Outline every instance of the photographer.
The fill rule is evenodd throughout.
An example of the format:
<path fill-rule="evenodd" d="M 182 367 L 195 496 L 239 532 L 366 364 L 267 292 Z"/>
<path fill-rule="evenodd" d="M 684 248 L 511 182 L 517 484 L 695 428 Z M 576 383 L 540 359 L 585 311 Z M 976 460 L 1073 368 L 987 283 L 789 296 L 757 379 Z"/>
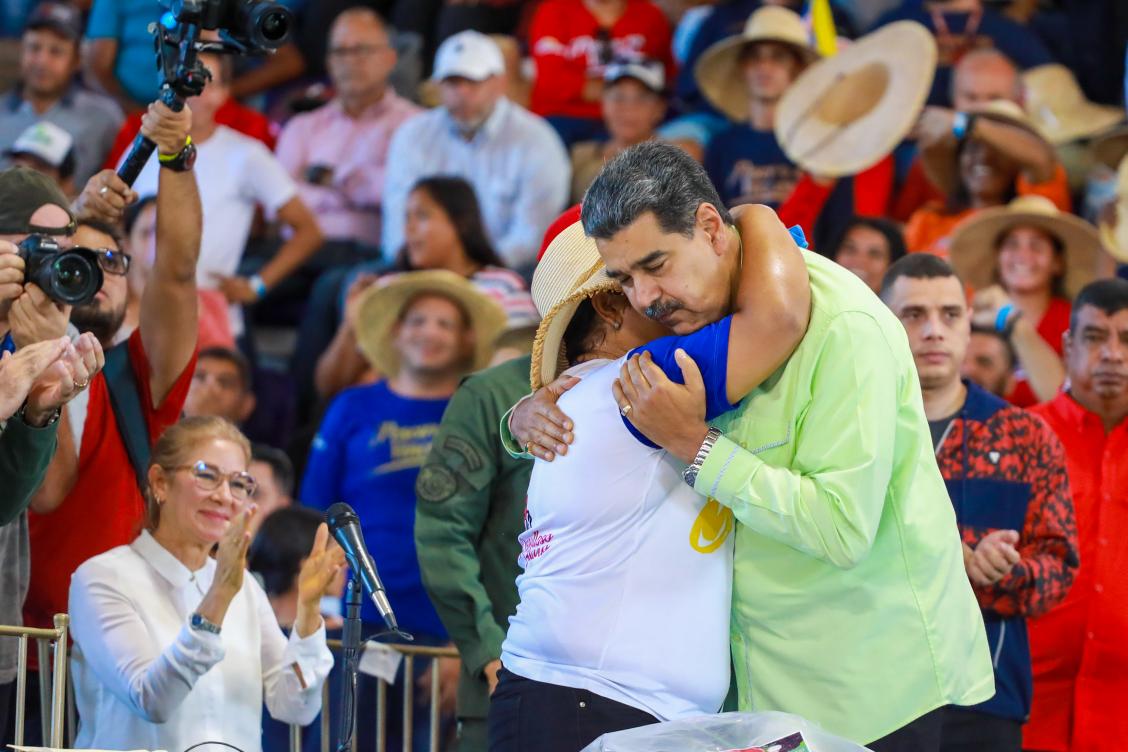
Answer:
<path fill-rule="evenodd" d="M 49 624 L 53 614 L 66 611 L 69 580 L 79 565 L 91 557 L 134 540 L 145 512 L 137 475 L 147 467 L 150 447 L 157 437 L 179 418 L 194 369 L 197 323 L 195 270 L 200 246 L 201 211 L 195 178 L 184 150 L 192 119 L 188 108 L 176 114 L 161 103 L 151 105 L 144 119 L 143 133 L 155 142 L 162 157 L 157 198 L 157 249 L 151 278 L 140 303 L 140 327 L 119 344 L 119 334 L 127 303 L 127 279 L 121 267 L 105 275 L 104 287 L 91 303 L 74 308 L 71 320 L 81 330 L 93 333 L 106 349 L 107 372 L 92 381 L 89 399 L 80 408 L 68 410 L 59 433 L 59 447 L 44 484 L 31 503 L 32 577 L 25 612 L 28 624 Z M 76 244 L 108 250 L 113 257 L 119 250 L 113 225 L 136 196 L 114 173 L 105 171 L 92 178 L 78 202 Z"/>
<path fill-rule="evenodd" d="M 28 516 L 24 513 L 33 492 L 40 485 L 55 449 L 60 408 L 86 388 L 103 363 L 102 350 L 94 338 L 86 335 L 73 344 L 64 335 L 68 310 L 51 302 L 37 285 L 26 283 L 27 269 L 17 244 L 33 227 L 40 233 L 60 236 L 60 245 L 66 246 L 73 222 L 61 192 L 45 177 L 28 169 L 18 168 L 0 172 L 0 334 L 3 340 L 0 357 L 0 546 L 0 624 L 20 624 L 23 600 L 28 588 L 29 570 Z M 16 643 L 11 640 L 0 640 L 0 735 L 8 739 L 8 720 L 16 673 Z"/>

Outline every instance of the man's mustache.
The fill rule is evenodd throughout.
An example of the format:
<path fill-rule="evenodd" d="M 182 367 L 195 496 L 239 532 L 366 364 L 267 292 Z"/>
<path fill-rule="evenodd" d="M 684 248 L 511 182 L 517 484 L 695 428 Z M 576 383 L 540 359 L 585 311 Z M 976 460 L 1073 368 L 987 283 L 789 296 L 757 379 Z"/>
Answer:
<path fill-rule="evenodd" d="M 661 322 L 664 319 L 676 311 L 684 309 L 684 305 L 679 301 L 672 299 L 667 300 L 658 300 L 648 306 L 643 312 L 645 316 L 655 321 Z"/>

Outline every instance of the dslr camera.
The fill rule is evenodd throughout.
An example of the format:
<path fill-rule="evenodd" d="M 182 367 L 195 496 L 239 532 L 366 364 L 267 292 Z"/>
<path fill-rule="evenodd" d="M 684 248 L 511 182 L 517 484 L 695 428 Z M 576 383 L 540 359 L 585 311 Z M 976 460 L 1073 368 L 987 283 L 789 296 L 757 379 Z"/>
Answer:
<path fill-rule="evenodd" d="M 270 0 L 172 0 L 169 4 L 172 17 L 177 24 L 196 26 L 203 29 L 219 30 L 222 39 L 244 54 L 277 49 L 287 41 L 293 26 L 293 16 L 286 7 Z"/>
<path fill-rule="evenodd" d="M 32 234 L 18 244 L 19 254 L 25 263 L 25 284 L 34 283 L 50 298 L 59 303 L 71 306 L 78 306 L 90 302 L 103 287 L 104 278 L 97 252 L 84 247 L 62 248 L 50 236 Z"/>

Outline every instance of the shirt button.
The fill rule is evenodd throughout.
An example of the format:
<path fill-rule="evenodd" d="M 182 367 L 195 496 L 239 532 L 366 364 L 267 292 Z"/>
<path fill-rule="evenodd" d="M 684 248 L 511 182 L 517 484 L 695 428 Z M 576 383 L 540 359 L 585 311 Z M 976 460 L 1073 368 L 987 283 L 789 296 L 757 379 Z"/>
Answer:
<path fill-rule="evenodd" d="M 579 707 L 582 708 L 586 708 L 586 702 L 582 701 L 579 702 Z"/>
<path fill-rule="evenodd" d="M 1086 636 L 1088 640 L 1092 640 L 1096 637 L 1095 636 L 1094 632 L 1090 631 L 1088 631 Z"/>
<path fill-rule="evenodd" d="M 1096 584 L 1094 590 L 1095 588 L 1095 592 L 1099 593 L 1103 593 L 1104 587 L 1100 584 Z"/>
<path fill-rule="evenodd" d="M 1102 546 L 1107 546 L 1108 544 L 1108 539 L 1106 538 L 1100 538 L 1098 543 Z"/>

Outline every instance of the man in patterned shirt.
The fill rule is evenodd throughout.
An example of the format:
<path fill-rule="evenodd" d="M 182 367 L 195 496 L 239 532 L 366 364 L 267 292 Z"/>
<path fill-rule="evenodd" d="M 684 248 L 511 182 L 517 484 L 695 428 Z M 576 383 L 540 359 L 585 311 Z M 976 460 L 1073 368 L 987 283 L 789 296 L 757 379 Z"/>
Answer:
<path fill-rule="evenodd" d="M 1016 752 L 1021 750 L 1022 726 L 1030 712 L 1032 689 L 1031 660 L 1025 619 L 1040 616 L 1065 598 L 1078 568 L 1078 539 L 1062 444 L 1040 418 L 1007 403 L 959 375 L 969 341 L 971 320 L 962 284 L 946 261 L 924 253 L 905 257 L 890 268 L 883 282 L 882 298 L 905 326 L 918 372 L 924 404 L 939 465 L 954 506 L 964 546 L 965 566 L 981 607 L 994 664 L 996 695 L 986 702 L 969 708 L 950 706 L 945 711 L 941 750 Z"/>

